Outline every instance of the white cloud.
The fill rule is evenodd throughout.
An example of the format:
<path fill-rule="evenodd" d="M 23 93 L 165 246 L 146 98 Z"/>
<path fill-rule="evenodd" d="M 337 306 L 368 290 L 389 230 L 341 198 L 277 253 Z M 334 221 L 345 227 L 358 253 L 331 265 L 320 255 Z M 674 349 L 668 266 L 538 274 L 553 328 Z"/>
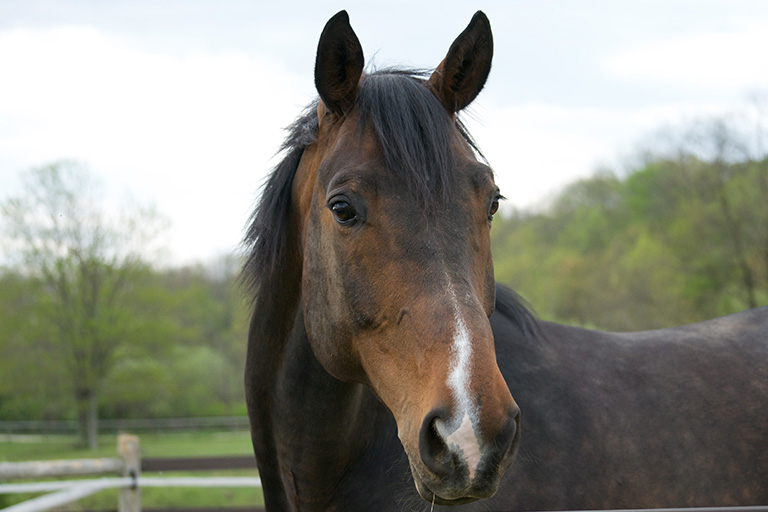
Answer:
<path fill-rule="evenodd" d="M 296 77 L 244 53 L 168 55 L 148 53 L 91 28 L 69 27 L 50 30 L 15 30 L 0 34 L 0 67 L 4 74 L 0 86 L 0 118 L 7 129 L 0 131 L 0 163 L 12 162 L 25 168 L 62 158 L 73 158 L 85 161 L 119 188 L 128 187 L 137 197 L 154 201 L 174 222 L 170 244 L 175 254 L 208 255 L 226 251 L 237 244 L 254 195 L 282 138 L 280 128 L 288 124 L 298 111 L 302 96 L 308 100 L 311 94 L 311 79 L 307 80 L 309 88 L 300 88 Z"/>
<path fill-rule="evenodd" d="M 496 182 L 511 205 L 517 207 L 530 207 L 562 183 L 581 176 L 589 175 L 596 164 L 595 155 L 610 153 L 611 149 L 592 129 L 575 132 L 571 128 L 576 122 L 586 125 L 603 122 L 610 114 L 604 111 L 583 109 L 570 109 L 551 104 L 531 103 L 508 107 L 498 107 L 486 108 L 481 101 L 474 109 L 474 115 L 466 120 L 469 128 L 496 173 Z"/>
<path fill-rule="evenodd" d="M 676 126 L 706 114 L 721 115 L 728 110 L 728 105 L 711 103 L 663 103 L 648 108 L 642 107 L 608 108 L 568 107 L 554 104 L 531 102 L 506 107 L 486 104 L 481 99 L 465 122 L 495 171 L 497 183 L 512 206 L 525 208 L 534 207 L 565 185 L 577 179 L 590 176 L 602 165 L 620 171 L 627 156 L 636 150 L 644 137 L 665 126 Z"/>
<path fill-rule="evenodd" d="M 696 88 L 697 90 L 713 88 L 742 90 L 748 86 L 768 83 L 768 61 L 765 57 L 765 50 L 768 46 L 768 23 L 753 23 L 736 32 L 729 32 L 687 35 L 655 41 L 611 54 L 601 60 L 600 64 L 610 75 L 621 80 Z"/>

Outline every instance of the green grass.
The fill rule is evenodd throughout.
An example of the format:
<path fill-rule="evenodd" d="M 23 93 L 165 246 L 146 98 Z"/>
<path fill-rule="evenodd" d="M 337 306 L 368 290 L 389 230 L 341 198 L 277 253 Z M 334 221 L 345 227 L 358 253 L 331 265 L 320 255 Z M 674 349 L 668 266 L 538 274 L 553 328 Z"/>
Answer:
<path fill-rule="evenodd" d="M 225 455 L 249 455 L 253 453 L 249 433 L 244 431 L 229 431 L 225 432 L 189 432 L 139 435 L 142 457 L 183 457 Z M 94 451 L 76 447 L 74 438 L 65 436 L 19 436 L 10 441 L 0 435 L 0 461 L 19 461 L 113 457 L 117 455 L 116 436 L 112 435 L 100 437 L 99 449 Z"/>
<path fill-rule="evenodd" d="M 194 432 L 159 434 L 141 434 L 139 438 L 143 457 L 186 457 L 232 455 L 252 455 L 252 451 L 249 432 L 240 431 L 227 432 Z M 58 436 L 21 436 L 12 441 L 0 437 L 0 461 L 22 461 L 113 457 L 117 456 L 116 436 L 101 436 L 99 450 L 93 451 L 74 447 L 74 438 Z M 220 507 L 235 506 L 263 506 L 263 498 L 260 489 L 224 488 L 146 488 L 141 491 L 143 507 L 199 506 Z M 64 508 L 56 509 L 61 511 L 102 510 L 116 509 L 117 491 L 108 489 Z M 254 470 L 231 470 L 227 471 L 173 473 L 174 476 L 257 476 Z M 31 499 L 34 495 L 0 495 L 0 508 Z"/>

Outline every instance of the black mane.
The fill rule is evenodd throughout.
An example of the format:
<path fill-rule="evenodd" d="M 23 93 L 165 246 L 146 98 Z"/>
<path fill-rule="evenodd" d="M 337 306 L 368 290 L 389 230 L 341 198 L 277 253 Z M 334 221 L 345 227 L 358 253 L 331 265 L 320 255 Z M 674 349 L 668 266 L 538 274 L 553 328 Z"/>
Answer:
<path fill-rule="evenodd" d="M 317 107 L 316 99 L 288 129 L 289 133 L 279 151 L 285 153 L 284 159 L 273 169 L 264 185 L 259 202 L 252 215 L 242 245 L 246 252 L 246 258 L 242 271 L 241 280 L 255 300 L 260 284 L 265 280 L 276 275 L 280 270 L 279 265 L 286 255 L 289 238 L 287 234 L 293 179 L 305 148 L 315 141 L 318 128 Z"/>
<path fill-rule="evenodd" d="M 444 203 L 447 199 L 447 176 L 453 166 L 453 153 L 449 150 L 454 127 L 448 114 L 433 94 L 423 85 L 425 73 L 396 69 L 385 69 L 363 77 L 357 96 L 356 105 L 360 114 L 359 133 L 370 123 L 380 144 L 387 169 L 401 180 L 425 208 Z"/>

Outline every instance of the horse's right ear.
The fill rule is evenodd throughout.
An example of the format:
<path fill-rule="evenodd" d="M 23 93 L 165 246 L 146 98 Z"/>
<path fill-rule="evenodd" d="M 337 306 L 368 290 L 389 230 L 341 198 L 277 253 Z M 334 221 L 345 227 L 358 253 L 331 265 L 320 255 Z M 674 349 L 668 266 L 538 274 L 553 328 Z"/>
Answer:
<path fill-rule="evenodd" d="M 328 21 L 321 35 L 318 47 L 315 66 L 315 85 L 321 99 L 327 109 L 331 112 L 338 115 L 346 115 L 351 109 L 355 100 L 360 79 L 363 70 L 364 62 L 362 47 L 356 35 L 350 25 L 347 12 L 342 10 Z"/>

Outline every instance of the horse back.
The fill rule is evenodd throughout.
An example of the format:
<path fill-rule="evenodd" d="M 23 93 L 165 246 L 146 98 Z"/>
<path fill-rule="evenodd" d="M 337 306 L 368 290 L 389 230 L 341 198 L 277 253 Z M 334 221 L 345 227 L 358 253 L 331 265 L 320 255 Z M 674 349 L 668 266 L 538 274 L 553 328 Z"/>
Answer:
<path fill-rule="evenodd" d="M 491 318 L 499 365 L 522 414 L 522 436 L 520 456 L 504 479 L 498 503 L 513 504 L 519 509 L 579 509 L 749 505 L 768 503 L 768 320 L 768 308 L 757 309 L 697 324 L 668 329 L 631 333 L 609 333 L 543 322 L 521 326 L 518 313 L 509 307 L 510 292 L 500 287 L 497 313 Z"/>

